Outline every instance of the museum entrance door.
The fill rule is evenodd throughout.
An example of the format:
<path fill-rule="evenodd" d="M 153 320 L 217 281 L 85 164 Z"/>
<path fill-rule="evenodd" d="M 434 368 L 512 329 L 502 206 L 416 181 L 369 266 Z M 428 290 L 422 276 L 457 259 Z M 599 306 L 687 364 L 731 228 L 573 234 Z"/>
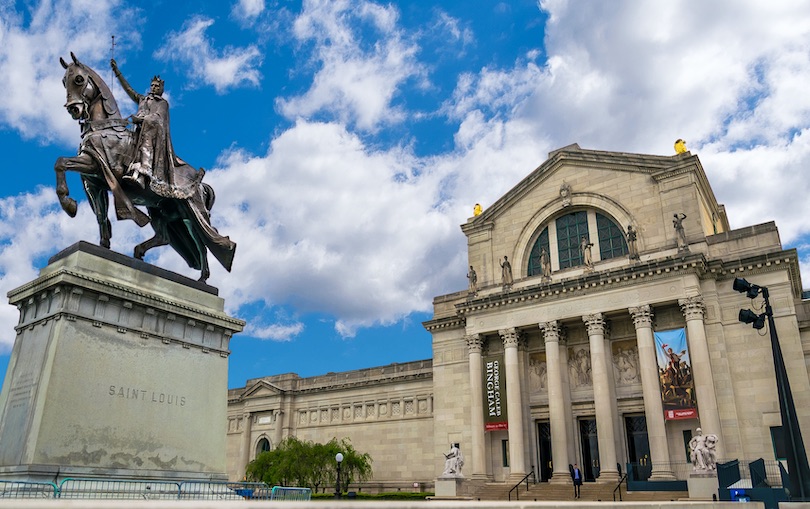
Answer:
<path fill-rule="evenodd" d="M 594 481 L 599 475 L 600 470 L 599 459 L 599 453 L 597 435 L 597 427 L 595 419 L 579 419 L 580 438 L 582 455 L 582 463 L 581 467 L 585 481 Z"/>
<path fill-rule="evenodd" d="M 641 481 L 645 481 L 650 477 L 652 466 L 651 464 L 649 443 L 645 416 L 625 416 L 625 423 L 629 462 L 635 467 L 635 479 Z"/>
<path fill-rule="evenodd" d="M 544 483 L 551 478 L 553 470 L 552 465 L 551 443 L 550 422 L 538 422 L 537 426 L 539 465 L 539 480 Z"/>

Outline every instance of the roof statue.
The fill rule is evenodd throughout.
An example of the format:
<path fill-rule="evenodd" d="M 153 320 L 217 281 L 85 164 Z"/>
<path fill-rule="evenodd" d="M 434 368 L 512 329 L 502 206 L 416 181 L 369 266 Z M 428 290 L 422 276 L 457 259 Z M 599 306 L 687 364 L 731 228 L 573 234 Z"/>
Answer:
<path fill-rule="evenodd" d="M 687 152 L 688 151 L 685 140 L 681 139 L 679 139 L 675 141 L 674 146 L 676 153 L 677 154 L 682 154 Z"/>
<path fill-rule="evenodd" d="M 115 61 L 111 59 L 111 66 L 128 96 L 139 105 L 137 113 L 131 116 L 131 123 L 122 117 L 112 92 L 97 72 L 82 63 L 71 53 L 72 63 L 59 59 L 66 72 L 63 79 L 67 98 L 65 106 L 68 112 L 81 126 L 81 139 L 77 157 L 59 157 L 55 164 L 57 196 L 62 207 L 72 218 L 77 214 L 77 202 L 70 197 L 65 171 L 79 172 L 90 205 L 98 222 L 101 246 L 109 248 L 112 234 L 108 217 L 109 197 L 111 193 L 117 219 L 131 219 L 142 227 L 150 223 L 154 231 L 153 237 L 135 246 L 133 256 L 141 260 L 150 248 L 169 245 L 193 268 L 201 271 L 200 281 L 205 282 L 210 275 L 207 254 L 209 250 L 227 271 L 231 270 L 236 244 L 221 234 L 211 225 L 210 212 L 215 200 L 214 188 L 202 181 L 206 171 L 191 166 L 174 154 L 169 127 L 168 102 L 163 98 L 164 82 L 156 75 L 152 80 L 149 92 L 143 95 L 136 92 L 122 76 Z"/>

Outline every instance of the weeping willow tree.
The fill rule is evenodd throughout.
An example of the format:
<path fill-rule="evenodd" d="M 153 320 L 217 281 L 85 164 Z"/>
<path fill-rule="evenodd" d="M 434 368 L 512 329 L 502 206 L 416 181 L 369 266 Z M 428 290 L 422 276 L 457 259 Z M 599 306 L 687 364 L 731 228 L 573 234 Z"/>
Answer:
<path fill-rule="evenodd" d="M 335 438 L 324 444 L 300 440 L 293 435 L 280 442 L 275 449 L 261 453 L 247 466 L 246 473 L 247 480 L 264 482 L 269 485 L 309 487 L 316 491 L 321 487 L 330 487 L 336 484 L 337 467 L 335 456 L 340 452 L 344 457 L 341 467 L 342 491 L 347 490 L 349 484 L 369 480 L 372 475 L 372 459 L 369 454 L 356 451 L 347 438 L 339 441 Z"/>

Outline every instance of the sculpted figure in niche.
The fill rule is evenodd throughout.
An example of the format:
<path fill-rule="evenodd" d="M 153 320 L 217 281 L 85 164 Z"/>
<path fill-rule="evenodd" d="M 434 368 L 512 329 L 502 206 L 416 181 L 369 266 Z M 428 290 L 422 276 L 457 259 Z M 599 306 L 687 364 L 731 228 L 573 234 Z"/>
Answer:
<path fill-rule="evenodd" d="M 580 250 L 582 254 L 584 264 L 587 269 L 593 269 L 593 265 L 591 249 L 593 244 L 589 242 L 587 238 L 583 236 L 580 243 Z"/>
<path fill-rule="evenodd" d="M 550 278 L 551 274 L 551 266 L 549 256 L 545 248 L 541 248 L 540 259 L 541 269 L 543 278 Z"/>
<path fill-rule="evenodd" d="M 469 285 L 468 294 L 471 295 L 477 295 L 477 275 L 472 265 L 470 265 L 469 270 L 467 274 L 467 277 L 469 281 Z"/>
<path fill-rule="evenodd" d="M 512 271 L 511 264 L 508 260 L 507 256 L 504 256 L 504 258 L 500 265 L 502 269 L 502 283 L 504 290 L 508 290 L 512 286 L 513 282 L 513 276 Z"/>
<path fill-rule="evenodd" d="M 637 231 L 633 229 L 632 225 L 628 225 L 627 228 L 626 237 L 628 248 L 628 255 L 631 260 L 635 260 L 639 259 L 637 244 Z"/>
<path fill-rule="evenodd" d="M 677 246 L 679 251 L 689 251 L 685 231 L 683 225 L 683 221 L 687 216 L 682 213 L 675 213 L 673 221 L 673 226 L 675 230 Z"/>
<path fill-rule="evenodd" d="M 445 467 L 441 477 L 463 477 L 462 470 L 464 463 L 464 459 L 459 447 L 459 443 L 451 444 L 449 452 L 444 454 L 445 460 Z"/>

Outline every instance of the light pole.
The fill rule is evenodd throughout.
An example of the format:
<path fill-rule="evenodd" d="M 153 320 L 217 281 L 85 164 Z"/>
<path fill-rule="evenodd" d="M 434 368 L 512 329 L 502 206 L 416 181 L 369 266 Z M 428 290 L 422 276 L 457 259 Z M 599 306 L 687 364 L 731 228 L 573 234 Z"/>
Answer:
<path fill-rule="evenodd" d="M 765 312 L 759 315 L 748 309 L 742 309 L 739 313 L 739 320 L 744 323 L 751 324 L 753 328 L 760 329 L 764 327 L 766 317 L 768 323 L 775 369 L 783 433 L 786 441 L 787 457 L 792 493 L 788 493 L 792 499 L 807 500 L 810 496 L 810 470 L 787 374 L 774 322 L 772 309 L 769 300 L 768 289 L 748 282 L 742 278 L 735 278 L 733 285 L 734 290 L 741 293 L 745 293 L 748 298 L 753 299 L 759 295 L 763 296 L 765 307 Z"/>
<path fill-rule="evenodd" d="M 335 457 L 337 465 L 337 471 L 335 491 L 335 498 L 340 499 L 342 491 L 341 486 L 341 464 L 344 458 L 342 453 L 338 452 Z"/>

